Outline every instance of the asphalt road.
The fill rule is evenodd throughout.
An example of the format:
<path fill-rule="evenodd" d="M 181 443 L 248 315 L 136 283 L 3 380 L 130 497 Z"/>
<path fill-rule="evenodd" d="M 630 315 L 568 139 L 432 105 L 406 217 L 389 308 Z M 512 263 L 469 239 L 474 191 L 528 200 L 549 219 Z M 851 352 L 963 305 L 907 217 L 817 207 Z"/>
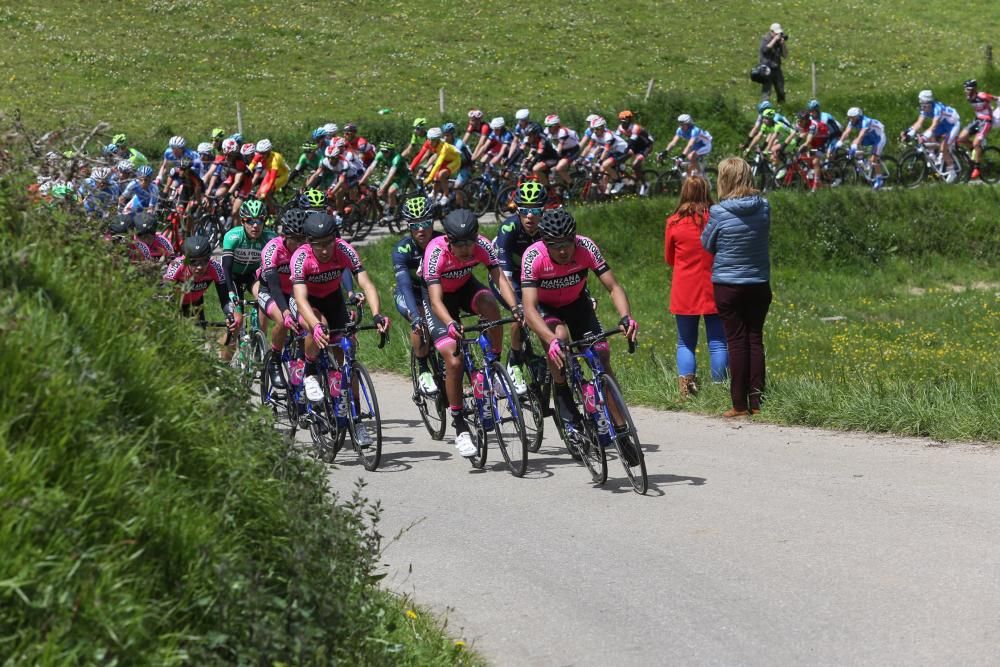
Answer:
<path fill-rule="evenodd" d="M 386 584 L 447 618 L 450 633 L 464 638 L 496 665 L 709 665 L 1000 664 L 1000 453 L 986 447 L 772 426 L 634 408 L 649 470 L 650 491 L 644 498 L 632 492 L 617 461 L 609 461 L 609 482 L 594 488 L 585 469 L 568 456 L 551 428 L 523 480 L 509 475 L 494 449 L 485 470 L 477 471 L 455 453 L 451 440 L 431 442 L 409 397 L 409 382 L 383 373 L 374 378 L 383 414 L 385 443 L 381 470 L 367 474 L 351 452 L 341 454 L 329 477 L 335 490 L 349 492 L 359 475 L 368 482 L 368 496 L 383 502 L 383 534 L 402 535 L 385 549 Z"/>

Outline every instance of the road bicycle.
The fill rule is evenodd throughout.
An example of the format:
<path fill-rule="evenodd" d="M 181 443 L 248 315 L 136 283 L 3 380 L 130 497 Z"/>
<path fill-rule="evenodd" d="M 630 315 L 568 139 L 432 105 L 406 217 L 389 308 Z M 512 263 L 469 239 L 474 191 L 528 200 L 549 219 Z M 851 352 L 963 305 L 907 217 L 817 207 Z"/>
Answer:
<path fill-rule="evenodd" d="M 971 165 L 967 152 L 952 150 L 952 165 L 955 169 L 955 175 L 950 175 L 951 168 L 945 164 L 939 142 L 928 140 L 919 134 L 905 135 L 901 143 L 909 148 L 900 155 L 898 166 L 898 181 L 900 185 L 910 188 L 916 187 L 926 180 L 934 180 L 942 182 L 963 182 L 967 180 L 971 171 Z"/>
<path fill-rule="evenodd" d="M 237 334 L 237 347 L 229 364 L 237 371 L 241 383 L 249 393 L 253 384 L 263 368 L 264 359 L 269 347 L 267 340 L 259 325 L 258 309 L 255 303 L 246 301 L 238 298 L 234 305 L 241 310 L 242 315 L 241 326 Z"/>
<path fill-rule="evenodd" d="M 980 172 L 979 177 L 984 183 L 993 184 L 1000 182 L 1000 149 L 987 145 L 985 137 L 982 146 L 982 157 L 979 164 L 979 168 Z M 957 144 L 953 146 L 953 152 L 959 155 L 959 159 L 963 162 L 968 162 L 971 169 L 972 163 L 972 156 L 971 139 L 964 144 Z"/>
<path fill-rule="evenodd" d="M 436 390 L 432 393 L 423 392 L 419 383 L 419 362 L 411 346 L 410 355 L 410 372 L 413 392 L 411 397 L 431 438 L 436 441 L 443 440 L 447 424 L 448 402 L 445 390 L 445 373 L 444 364 L 440 354 L 431 342 L 426 326 L 422 326 L 420 334 L 428 348 L 427 362 L 434 379 Z"/>
<path fill-rule="evenodd" d="M 692 174 L 689 161 L 681 156 L 668 157 L 662 152 L 656 155 L 657 164 L 667 163 L 669 168 L 657 175 L 653 185 L 653 193 L 659 195 L 672 196 L 679 196 L 683 183 Z M 708 180 L 710 186 L 717 181 L 717 168 L 700 165 L 699 175 Z"/>
<path fill-rule="evenodd" d="M 890 186 L 898 184 L 900 175 L 899 164 L 896 159 L 888 155 L 879 155 L 878 160 L 879 169 L 877 174 L 871 160 L 871 156 L 861 150 L 857 150 L 853 155 L 840 151 L 823 168 L 827 174 L 832 187 L 843 185 L 858 185 L 875 186 L 877 178 L 881 177 L 883 185 Z"/>

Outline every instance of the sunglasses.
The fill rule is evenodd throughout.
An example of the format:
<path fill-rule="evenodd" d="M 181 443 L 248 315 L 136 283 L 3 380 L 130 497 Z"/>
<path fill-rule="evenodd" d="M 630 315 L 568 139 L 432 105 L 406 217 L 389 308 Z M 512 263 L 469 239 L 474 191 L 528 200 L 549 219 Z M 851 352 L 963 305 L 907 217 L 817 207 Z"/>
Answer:
<path fill-rule="evenodd" d="M 417 222 L 412 222 L 408 223 L 409 230 L 415 231 L 429 229 L 432 227 L 433 223 L 432 221 L 421 221 Z"/>
<path fill-rule="evenodd" d="M 544 240 L 544 245 L 548 248 L 556 250 L 563 250 L 571 247 L 575 244 L 575 239 L 563 239 L 561 240 L 552 240 L 554 241 Z"/>
<path fill-rule="evenodd" d="M 524 216 L 533 215 L 538 216 L 542 215 L 543 211 L 542 207 L 532 207 L 528 208 L 524 207 L 518 207 L 517 210 L 518 214 Z"/>
<path fill-rule="evenodd" d="M 244 219 L 243 224 L 251 226 L 264 226 L 264 219 Z"/>

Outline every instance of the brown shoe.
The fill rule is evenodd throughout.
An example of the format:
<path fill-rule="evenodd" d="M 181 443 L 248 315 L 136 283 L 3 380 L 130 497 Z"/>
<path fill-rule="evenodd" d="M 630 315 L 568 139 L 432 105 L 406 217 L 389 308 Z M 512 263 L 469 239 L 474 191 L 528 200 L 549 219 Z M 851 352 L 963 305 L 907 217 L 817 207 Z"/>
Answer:
<path fill-rule="evenodd" d="M 696 396 L 699 390 L 697 378 L 695 374 L 690 374 L 683 377 L 687 384 L 688 392 L 691 396 Z"/>
<path fill-rule="evenodd" d="M 685 399 L 690 397 L 690 392 L 686 376 L 678 376 L 678 382 L 679 394 L 681 399 Z"/>
<path fill-rule="evenodd" d="M 754 408 L 750 410 L 750 414 L 752 415 L 756 415 L 761 413 L 761 409 L 759 408 Z"/>
<path fill-rule="evenodd" d="M 722 414 L 723 417 L 728 419 L 745 416 L 749 415 L 749 412 L 745 410 L 737 410 L 734 408 L 726 411 Z"/>

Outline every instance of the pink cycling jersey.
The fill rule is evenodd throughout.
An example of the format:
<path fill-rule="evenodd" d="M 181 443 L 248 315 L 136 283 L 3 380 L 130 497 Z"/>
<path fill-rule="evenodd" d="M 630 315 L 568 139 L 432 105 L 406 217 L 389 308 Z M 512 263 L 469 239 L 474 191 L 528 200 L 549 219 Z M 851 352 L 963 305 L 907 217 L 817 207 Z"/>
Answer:
<path fill-rule="evenodd" d="M 571 261 L 566 264 L 559 264 L 553 261 L 543 241 L 534 242 L 523 254 L 521 284 L 522 288 L 533 287 L 537 289 L 539 303 L 556 308 L 565 306 L 577 300 L 586 286 L 588 270 L 592 270 L 598 276 L 610 270 L 598 247 L 589 237 L 576 236 L 574 253 Z"/>
<path fill-rule="evenodd" d="M 355 249 L 345 240 L 337 238 L 330 261 L 321 264 L 315 256 L 312 247 L 308 243 L 301 246 L 292 254 L 290 259 L 292 284 L 306 284 L 309 296 L 318 297 L 326 297 L 340 289 L 343 271 L 347 269 L 356 275 L 364 270 L 359 256 Z"/>
<path fill-rule="evenodd" d="M 182 297 L 182 304 L 187 305 L 199 301 L 205 292 L 213 283 L 224 286 L 225 282 L 222 266 L 215 258 L 211 259 L 206 269 L 201 275 L 195 276 L 189 266 L 184 263 L 184 257 L 179 257 L 170 263 L 166 268 L 163 275 L 164 281 L 185 284 L 185 290 Z"/>
<path fill-rule="evenodd" d="M 291 255 L 282 237 L 276 237 L 268 242 L 261 251 L 261 264 L 256 273 L 257 279 L 261 279 L 264 273 L 270 270 L 277 272 L 282 292 L 290 295 L 292 290 L 291 269 Z"/>
<path fill-rule="evenodd" d="M 993 120 L 992 111 L 993 113 L 993 101 L 999 99 L 995 96 L 984 92 L 978 92 L 975 96 L 969 100 L 975 115 L 978 120 L 989 122 Z"/>
<path fill-rule="evenodd" d="M 153 258 L 160 258 L 169 259 L 174 253 L 173 247 L 169 239 L 161 233 L 157 232 L 151 244 L 146 244 Z"/>
<path fill-rule="evenodd" d="M 419 274 L 428 285 L 440 284 L 444 293 L 455 292 L 467 283 L 471 276 L 476 265 L 482 264 L 488 268 L 499 267 L 499 259 L 491 242 L 479 234 L 472 255 L 468 260 L 459 260 L 450 250 L 447 237 L 443 236 L 432 239 L 425 250 Z"/>

